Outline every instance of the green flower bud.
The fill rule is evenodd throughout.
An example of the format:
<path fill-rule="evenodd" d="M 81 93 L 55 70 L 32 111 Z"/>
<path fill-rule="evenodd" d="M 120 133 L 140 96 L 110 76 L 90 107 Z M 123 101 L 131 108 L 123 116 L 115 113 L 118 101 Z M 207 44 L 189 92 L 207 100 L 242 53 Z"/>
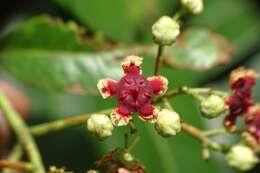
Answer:
<path fill-rule="evenodd" d="M 232 147 L 226 156 L 226 158 L 228 162 L 229 165 L 241 171 L 246 171 L 252 169 L 257 164 L 259 160 L 258 159 L 252 150 L 252 149 L 246 146 L 240 145 L 236 145 Z"/>
<path fill-rule="evenodd" d="M 176 112 L 168 110 L 169 109 L 162 109 L 158 114 L 157 120 L 155 124 L 155 128 L 160 135 L 164 137 L 167 137 L 175 135 L 179 132 L 181 131 L 181 124 L 179 115 Z"/>
<path fill-rule="evenodd" d="M 164 45 L 169 45 L 173 43 L 176 39 L 176 38 L 180 33 L 180 28 L 179 23 L 170 17 L 168 16 L 162 16 L 158 21 L 153 24 L 152 29 L 152 33 L 154 37 L 154 39 L 157 44 Z"/>
<path fill-rule="evenodd" d="M 204 117 L 209 118 L 215 118 L 219 116 L 226 111 L 226 107 L 225 100 L 221 97 L 217 95 L 210 95 L 210 96 L 202 101 L 200 105 L 201 111 Z"/>
<path fill-rule="evenodd" d="M 103 114 L 92 114 L 89 118 L 87 122 L 87 129 L 91 132 L 96 136 L 102 139 L 108 137 L 112 135 L 113 127 L 112 123 L 110 119 L 107 115 Z"/>
<path fill-rule="evenodd" d="M 203 0 L 181 0 L 182 5 L 186 7 L 188 10 L 194 14 L 198 14 L 202 12 L 203 10 Z"/>
<path fill-rule="evenodd" d="M 132 162 L 134 159 L 132 155 L 128 152 L 124 153 L 123 156 L 124 160 L 128 162 Z"/>

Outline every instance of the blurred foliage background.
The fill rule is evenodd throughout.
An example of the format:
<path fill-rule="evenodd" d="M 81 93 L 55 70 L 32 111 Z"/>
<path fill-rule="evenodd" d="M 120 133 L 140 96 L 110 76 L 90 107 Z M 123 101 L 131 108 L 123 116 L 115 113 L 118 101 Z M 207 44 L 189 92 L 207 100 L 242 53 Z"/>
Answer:
<path fill-rule="evenodd" d="M 114 0 L 110 1 L 100 0 L 40 0 L 36 1 L 30 0 L 1 0 L 0 5 L 0 65 L 1 79 L 6 81 L 23 91 L 29 101 L 30 109 L 28 123 L 32 124 L 49 121 L 111 107 L 115 104 L 114 100 L 106 101 L 99 96 L 92 94 L 97 79 L 106 76 L 120 77 L 121 72 L 114 58 L 131 52 L 131 50 L 110 51 L 110 47 L 124 45 L 125 47 L 143 44 L 152 45 L 151 24 L 162 15 L 173 15 L 181 4 L 176 0 Z M 187 15 L 184 19 L 184 27 L 197 26 L 209 29 L 213 32 L 220 34 L 228 40 L 234 50 L 230 62 L 224 65 L 220 65 L 205 71 L 201 71 L 184 68 L 163 68 L 162 74 L 168 77 L 171 81 L 170 88 L 184 85 L 193 86 L 213 86 L 221 89 L 228 90 L 227 81 L 228 75 L 233 68 L 243 65 L 260 70 L 260 8 L 258 0 L 204 0 L 205 6 L 204 12 L 197 16 Z M 151 125 L 136 120 L 141 139 L 133 153 L 146 167 L 149 173 L 176 173 L 199 172 L 204 173 L 235 172 L 227 167 L 222 156 L 216 155 L 209 162 L 201 161 L 201 146 L 193 139 L 183 134 L 167 139 L 162 138 L 156 133 Z M 54 133 L 37 139 L 46 166 L 52 165 L 65 166 L 70 170 L 77 172 L 83 172 L 90 168 L 95 167 L 93 163 L 110 150 L 123 145 L 123 134 L 126 128 L 117 128 L 114 135 L 104 142 L 100 142 L 86 131 L 85 127 L 81 126 Z M 170 100 L 178 113 L 188 122 L 198 127 L 204 128 L 221 127 L 221 118 L 215 121 L 205 121 L 201 119 L 196 103 L 187 96 L 180 96 Z M 144 53 L 144 71 L 145 75 L 152 75 L 154 64 L 150 59 L 152 55 Z M 68 90 L 65 86 L 74 81 L 79 81 L 85 86 L 87 91 L 80 95 L 76 94 L 80 88 Z M 260 101 L 259 83 L 255 90 L 255 99 Z M 201 62 L 207 61 L 207 56 L 202 53 Z M 205 42 L 202 47 L 206 50 L 209 43 Z M 103 54 L 99 51 L 104 49 L 109 53 Z M 47 18 L 46 15 L 55 16 L 55 19 Z M 251 172 L 259 172 L 258 167 Z M 36 17 L 44 13 L 45 17 Z M 75 23 L 82 25 L 79 28 Z M 226 51 L 224 46 L 222 51 Z"/>

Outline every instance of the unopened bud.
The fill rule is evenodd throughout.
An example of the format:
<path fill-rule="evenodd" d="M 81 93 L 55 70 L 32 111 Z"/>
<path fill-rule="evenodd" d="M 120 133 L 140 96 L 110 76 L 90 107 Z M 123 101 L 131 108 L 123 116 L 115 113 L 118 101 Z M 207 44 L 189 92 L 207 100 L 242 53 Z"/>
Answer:
<path fill-rule="evenodd" d="M 173 43 L 176 39 L 176 38 L 180 33 L 180 28 L 179 23 L 170 17 L 168 16 L 162 16 L 158 21 L 153 24 L 152 29 L 152 33 L 154 37 L 154 39 L 157 44 L 164 45 L 169 45 Z"/>
<path fill-rule="evenodd" d="M 181 0 L 182 5 L 188 9 L 188 10 L 194 14 L 198 14 L 202 12 L 203 10 L 203 0 Z"/>
<path fill-rule="evenodd" d="M 92 114 L 89 118 L 87 122 L 87 129 L 91 132 L 98 137 L 102 139 L 108 137 L 112 135 L 113 127 L 112 123 L 110 119 L 107 115 L 103 114 Z"/>
<path fill-rule="evenodd" d="M 257 164 L 258 160 L 258 159 L 251 148 L 248 147 L 243 145 L 236 145 L 232 147 L 226 156 L 226 158 L 228 162 L 229 165 L 241 171 L 246 171 L 252 169 Z"/>
<path fill-rule="evenodd" d="M 204 117 L 209 118 L 215 118 L 219 116 L 226 111 L 226 106 L 224 98 L 217 95 L 210 95 L 209 97 L 203 100 L 202 100 L 200 105 L 201 111 Z"/>
<path fill-rule="evenodd" d="M 181 131 L 181 124 L 179 115 L 176 112 L 168 110 L 169 109 L 164 109 L 158 113 L 158 115 L 157 120 L 155 124 L 155 128 L 160 135 L 166 137 L 175 135 L 179 132 Z"/>

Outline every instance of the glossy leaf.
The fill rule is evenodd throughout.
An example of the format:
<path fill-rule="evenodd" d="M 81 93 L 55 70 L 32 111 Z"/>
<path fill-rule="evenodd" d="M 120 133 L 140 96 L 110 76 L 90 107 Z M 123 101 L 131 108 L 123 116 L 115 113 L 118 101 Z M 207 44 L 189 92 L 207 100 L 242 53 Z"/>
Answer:
<path fill-rule="evenodd" d="M 83 29 L 72 22 L 64 23 L 62 21 L 45 16 L 41 16 L 32 19 L 26 22 L 19 28 L 10 34 L 2 40 L 0 56 L 2 65 L 12 74 L 17 78 L 24 81 L 30 85 L 50 91 L 54 91 L 63 92 L 71 94 L 92 95 L 97 94 L 96 84 L 99 79 L 109 77 L 115 79 L 119 79 L 123 74 L 120 65 L 120 60 L 129 54 L 148 54 L 155 58 L 156 46 L 147 45 L 149 46 L 138 45 L 131 48 L 123 48 L 98 52 L 93 52 L 95 45 L 93 39 L 87 39 L 84 35 Z M 224 53 L 222 57 L 221 50 L 216 47 L 213 36 L 207 33 L 210 31 L 201 29 L 191 29 L 183 34 L 179 40 L 183 40 L 187 39 L 187 45 L 192 45 L 190 50 L 183 46 L 184 41 L 180 41 L 173 46 L 171 50 L 166 52 L 168 56 L 167 62 L 180 65 L 180 59 L 187 60 L 181 63 L 187 63 L 201 62 L 203 57 L 209 59 L 210 63 L 204 70 L 205 70 L 217 64 L 223 56 L 229 56 Z M 190 68 L 202 70 L 201 65 L 197 67 L 194 63 L 192 67 L 188 66 L 184 68 Z M 202 41 L 206 42 L 210 45 L 203 46 Z M 174 54 L 177 53 L 177 58 Z"/>
<path fill-rule="evenodd" d="M 177 43 L 169 47 L 166 47 L 166 51 L 165 53 L 167 57 L 167 63 L 174 66 L 181 68 L 185 68 L 197 70 L 201 71 L 209 69 L 217 65 L 225 64 L 225 63 L 229 62 L 231 57 L 232 47 L 226 39 L 219 35 L 204 28 L 196 28 L 191 28 L 183 32 L 183 34 L 177 39 Z"/>

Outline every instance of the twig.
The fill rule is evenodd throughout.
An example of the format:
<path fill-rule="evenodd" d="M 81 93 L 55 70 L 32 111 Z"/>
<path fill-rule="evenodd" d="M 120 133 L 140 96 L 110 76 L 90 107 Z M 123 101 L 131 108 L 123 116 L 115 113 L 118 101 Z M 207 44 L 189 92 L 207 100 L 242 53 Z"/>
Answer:
<path fill-rule="evenodd" d="M 163 49 L 163 45 L 159 45 L 158 47 L 158 51 L 156 59 L 156 63 L 155 68 L 154 75 L 159 75 L 160 71 L 160 69 L 162 62 L 162 57 Z"/>
<path fill-rule="evenodd" d="M 0 105 L 6 119 L 16 134 L 19 141 L 25 149 L 32 164 L 34 168 L 33 172 L 38 173 L 45 173 L 45 168 L 44 168 L 40 154 L 35 142 L 27 126 L 22 119 L 12 107 L 10 103 L 6 97 L 1 91 L 0 94 Z"/>
<path fill-rule="evenodd" d="M 211 137 L 221 135 L 232 135 L 236 134 L 239 135 L 245 130 L 237 129 L 233 131 L 228 131 L 224 128 L 220 128 L 222 129 L 215 129 L 202 132 L 204 133 L 204 136 L 209 137 Z"/>
<path fill-rule="evenodd" d="M 14 162 L 6 160 L 0 160 L 0 168 L 9 168 L 18 170 L 31 171 L 33 168 L 32 164 L 31 164 L 27 162 Z"/>
<path fill-rule="evenodd" d="M 51 122 L 41 124 L 37 125 L 31 127 L 31 133 L 35 136 L 39 136 L 56 131 L 61 130 L 65 128 L 66 128 L 78 125 L 86 122 L 91 114 L 95 114 L 93 113 L 88 113 L 90 114 L 86 114 L 77 116 L 64 119 Z M 111 109 L 106 109 L 108 110 L 104 110 L 94 113 L 109 113 L 113 110 Z"/>

